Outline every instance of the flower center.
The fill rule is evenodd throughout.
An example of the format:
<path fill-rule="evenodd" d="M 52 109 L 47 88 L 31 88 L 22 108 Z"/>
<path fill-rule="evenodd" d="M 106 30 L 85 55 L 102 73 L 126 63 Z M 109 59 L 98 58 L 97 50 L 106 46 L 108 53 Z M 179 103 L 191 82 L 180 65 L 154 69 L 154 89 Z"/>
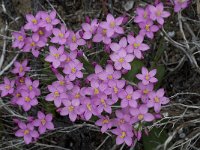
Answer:
<path fill-rule="evenodd" d="M 97 94 L 99 94 L 99 90 L 96 88 L 94 88 L 94 92 L 95 96 Z"/>
<path fill-rule="evenodd" d="M 63 81 L 59 81 L 59 83 L 62 87 L 63 86 L 65 82 Z"/>
<path fill-rule="evenodd" d="M 132 97 L 131 95 L 127 95 L 126 97 L 129 101 L 130 99 L 131 101 Z"/>
<path fill-rule="evenodd" d="M 32 23 L 35 24 L 37 24 L 37 20 L 36 19 L 32 19 Z"/>
<path fill-rule="evenodd" d="M 73 73 L 77 72 L 76 71 L 76 68 L 72 68 L 71 71 Z"/>
<path fill-rule="evenodd" d="M 91 104 L 88 103 L 87 105 L 87 109 L 91 111 L 92 109 L 91 108 Z"/>
<path fill-rule="evenodd" d="M 143 120 L 144 116 L 143 114 L 139 114 L 138 117 L 139 120 Z"/>
<path fill-rule="evenodd" d="M 183 3 L 187 0 L 178 0 L 179 3 Z"/>
<path fill-rule="evenodd" d="M 108 77 L 107 78 L 111 80 L 112 78 L 113 80 L 113 76 L 112 75 L 108 75 Z"/>
<path fill-rule="evenodd" d="M 115 85 L 114 89 L 114 93 L 118 93 L 118 89 Z"/>
<path fill-rule="evenodd" d="M 69 106 L 68 109 L 71 113 L 74 109 L 74 107 L 73 106 Z"/>
<path fill-rule="evenodd" d="M 157 16 L 161 16 L 161 11 L 159 9 L 156 13 Z"/>
<path fill-rule="evenodd" d="M 101 101 L 102 105 L 104 105 L 105 108 L 106 106 L 106 104 L 104 99 L 103 98 L 99 101 Z"/>
<path fill-rule="evenodd" d="M 19 82 L 22 83 L 24 83 L 24 78 L 20 78 Z"/>
<path fill-rule="evenodd" d="M 145 94 L 148 94 L 150 92 L 148 91 L 150 90 L 147 89 L 143 90 L 144 95 Z"/>
<path fill-rule="evenodd" d="M 80 98 L 80 94 L 78 92 L 75 96 L 76 99 Z"/>
<path fill-rule="evenodd" d="M 68 56 L 66 59 L 66 62 L 70 62 L 71 60 Z"/>
<path fill-rule="evenodd" d="M 140 45 L 140 43 L 135 43 L 133 44 L 134 48 L 138 48 Z"/>
<path fill-rule="evenodd" d="M 147 80 L 151 79 L 150 78 L 148 74 L 145 76 L 146 81 Z"/>
<path fill-rule="evenodd" d="M 60 32 L 58 35 L 61 39 L 62 38 L 64 37 L 64 34 Z"/>
<path fill-rule="evenodd" d="M 30 46 L 33 47 L 36 45 L 35 42 L 31 42 Z"/>
<path fill-rule="evenodd" d="M 11 88 L 10 85 L 5 85 L 5 89 L 8 90 Z"/>
<path fill-rule="evenodd" d="M 125 138 L 126 136 L 126 132 L 122 131 L 121 134 L 120 138 Z"/>
<path fill-rule="evenodd" d="M 125 62 L 124 61 L 124 58 L 120 58 L 118 61 L 121 63 Z"/>
<path fill-rule="evenodd" d="M 102 35 L 105 36 L 106 36 L 107 30 L 105 29 L 102 30 Z"/>
<path fill-rule="evenodd" d="M 150 31 L 150 25 L 148 24 L 147 23 L 145 27 L 146 31 Z"/>
<path fill-rule="evenodd" d="M 160 102 L 160 99 L 156 96 L 154 99 L 155 102 L 158 103 Z"/>
<path fill-rule="evenodd" d="M 39 32 L 39 35 L 44 35 L 44 32 L 41 30 L 39 30 L 38 34 Z"/>
<path fill-rule="evenodd" d="M 104 119 L 102 122 L 104 124 L 106 124 L 110 121 L 108 119 Z"/>
<path fill-rule="evenodd" d="M 42 125 L 45 125 L 46 124 L 46 120 L 44 119 L 41 120 Z"/>
<path fill-rule="evenodd" d="M 73 35 L 72 38 L 72 42 L 76 42 L 76 40 L 77 40 L 75 35 Z"/>
<path fill-rule="evenodd" d="M 23 67 L 21 66 L 20 65 L 19 72 L 23 72 Z"/>
<path fill-rule="evenodd" d="M 32 91 L 33 87 L 31 86 L 29 86 L 29 90 Z"/>
<path fill-rule="evenodd" d="M 58 91 L 55 91 L 54 93 L 54 97 L 58 97 L 60 95 Z"/>
<path fill-rule="evenodd" d="M 31 132 L 27 129 L 25 130 L 24 131 L 24 135 L 26 135 L 30 133 Z"/>
<path fill-rule="evenodd" d="M 31 99 L 29 97 L 25 97 L 25 101 L 28 102 L 30 102 Z"/>
<path fill-rule="evenodd" d="M 57 60 L 59 58 L 60 54 L 56 53 L 55 55 L 54 53 L 54 56 Z"/>
<path fill-rule="evenodd" d="M 113 28 L 115 27 L 115 22 L 113 21 L 111 22 L 110 23 L 110 27 Z"/>
<path fill-rule="evenodd" d="M 18 93 L 16 95 L 17 99 L 19 97 L 21 97 L 21 95 L 22 94 Z"/>
<path fill-rule="evenodd" d="M 48 17 L 45 19 L 47 23 L 51 23 L 51 18 Z"/>
<path fill-rule="evenodd" d="M 124 122 L 124 119 L 120 119 L 120 124 L 124 124 L 125 120 Z"/>
<path fill-rule="evenodd" d="M 23 41 L 23 36 L 18 36 L 18 41 Z"/>

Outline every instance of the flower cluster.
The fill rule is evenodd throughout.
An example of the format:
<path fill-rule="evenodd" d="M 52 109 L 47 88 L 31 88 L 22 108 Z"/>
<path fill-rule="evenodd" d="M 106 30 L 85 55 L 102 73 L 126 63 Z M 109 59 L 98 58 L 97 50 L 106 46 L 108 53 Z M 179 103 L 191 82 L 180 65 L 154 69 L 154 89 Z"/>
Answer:
<path fill-rule="evenodd" d="M 125 143 L 130 147 L 135 140 L 140 140 L 143 127 L 145 126 L 146 122 L 153 122 L 160 113 L 162 106 L 168 103 L 169 99 L 164 96 L 165 93 L 163 88 L 156 90 L 154 87 L 158 80 L 155 76 L 157 69 L 149 70 L 143 66 L 141 70 L 141 74 L 137 74 L 138 83 L 132 85 L 126 81 L 124 76 L 128 71 L 132 69 L 131 62 L 135 59 L 143 59 L 145 51 L 150 50 L 150 46 L 146 43 L 146 39 L 153 39 L 154 36 L 164 24 L 164 19 L 170 16 L 169 12 L 164 10 L 163 2 L 155 5 L 148 5 L 144 8 L 137 8 L 134 22 L 139 26 L 139 31 L 137 35 L 129 34 L 127 35 L 124 27 L 125 21 L 124 17 L 119 17 L 115 18 L 112 14 L 108 14 L 105 21 L 91 20 L 87 20 L 87 22 L 82 24 L 82 28 L 76 32 L 69 29 L 57 19 L 55 11 L 47 12 L 40 11 L 34 16 L 30 14 L 26 16 L 27 24 L 18 32 L 13 32 L 14 41 L 12 46 L 19 49 L 23 52 L 31 52 L 35 57 L 39 57 L 40 52 L 45 58 L 45 60 L 51 67 L 57 79 L 50 85 L 46 85 L 49 92 L 45 97 L 45 100 L 54 103 L 58 113 L 62 116 L 68 116 L 72 123 L 78 119 L 89 121 L 94 116 L 99 118 L 95 124 L 100 127 L 102 133 L 110 131 L 117 136 L 116 143 L 119 144 Z M 21 63 L 15 62 L 15 68 L 11 71 L 19 77 L 15 80 L 10 81 L 8 78 L 4 78 L 4 84 L 0 84 L 1 96 L 12 95 L 12 104 L 19 105 L 26 111 L 30 111 L 31 107 L 38 104 L 37 98 L 40 94 L 39 81 L 24 76 L 26 72 L 31 69 L 27 66 L 27 59 Z M 18 123 L 20 129 L 16 132 L 16 136 L 23 137 L 27 144 L 36 139 L 48 129 L 53 129 L 52 119 L 52 115 L 49 114 L 45 116 L 42 112 L 38 112 L 38 119 L 33 119 L 26 124 L 21 122 Z M 94 72 L 89 74 L 87 71 L 87 67 L 84 63 L 83 59 L 90 64 L 90 58 L 84 50 L 99 46 L 105 48 L 105 52 L 109 55 L 107 62 L 103 67 L 95 62 Z M 39 133 L 36 131 L 37 126 Z"/>
<path fill-rule="evenodd" d="M 32 141 L 36 141 L 39 137 L 40 134 L 44 134 L 48 128 L 48 130 L 53 130 L 54 128 L 54 126 L 52 122 L 52 114 L 47 114 L 46 116 L 43 112 L 39 111 L 37 115 L 38 118 L 37 119 L 33 119 L 33 117 L 29 117 L 28 122 L 29 123 L 25 123 L 21 121 L 17 120 L 17 122 L 19 129 L 16 131 L 15 136 L 19 137 L 23 137 L 24 138 L 24 142 L 27 144 L 31 143 Z"/>

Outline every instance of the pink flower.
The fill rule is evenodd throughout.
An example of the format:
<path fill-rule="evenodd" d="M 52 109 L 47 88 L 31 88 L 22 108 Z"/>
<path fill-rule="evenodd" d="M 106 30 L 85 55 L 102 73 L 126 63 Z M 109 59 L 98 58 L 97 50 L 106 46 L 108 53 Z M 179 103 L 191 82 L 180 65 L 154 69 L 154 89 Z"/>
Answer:
<path fill-rule="evenodd" d="M 175 4 L 174 9 L 175 12 L 179 12 L 181 9 L 185 9 L 188 5 L 188 3 L 191 1 L 189 0 L 174 0 L 174 6 Z"/>
<path fill-rule="evenodd" d="M 108 86 L 110 83 L 111 82 L 115 80 L 117 80 L 121 78 L 121 72 L 119 71 L 115 71 L 112 65 L 108 64 L 109 65 L 106 65 L 105 71 L 100 72 L 98 75 L 98 77 L 102 80 L 106 82 L 108 82 Z"/>
<path fill-rule="evenodd" d="M 133 117 L 133 123 L 135 123 L 139 121 L 143 121 L 150 122 L 154 120 L 155 119 L 153 115 L 150 113 L 148 113 L 148 107 L 146 105 L 142 105 L 138 108 L 132 108 L 130 109 L 130 113 Z"/>
<path fill-rule="evenodd" d="M 51 38 L 51 42 L 54 43 L 56 43 L 62 45 L 66 44 L 67 40 L 67 39 L 69 36 L 69 32 L 65 26 L 63 25 L 62 24 L 61 29 L 56 28 L 55 27 L 52 31 L 54 35 L 55 36 Z"/>
<path fill-rule="evenodd" d="M 164 89 L 159 89 L 159 90 L 155 92 L 151 92 L 150 96 L 149 94 L 150 99 L 147 103 L 147 106 L 150 107 L 154 107 L 155 112 L 158 113 L 159 113 L 161 109 L 161 105 L 163 104 L 167 104 L 169 101 L 170 100 L 166 97 L 164 97 Z"/>
<path fill-rule="evenodd" d="M 23 107 L 24 111 L 28 111 L 30 110 L 32 106 L 36 106 L 38 104 L 38 100 L 36 98 L 34 93 L 26 91 L 27 90 L 23 90 L 19 93 L 21 93 L 21 97 L 19 99 L 16 103 L 21 106 Z"/>
<path fill-rule="evenodd" d="M 97 19 L 93 19 L 95 20 L 92 20 L 91 24 L 87 23 L 83 23 L 82 26 L 82 27 L 84 31 L 83 35 L 83 39 L 86 39 L 87 40 L 92 38 L 92 36 L 95 32 L 98 26 Z"/>
<path fill-rule="evenodd" d="M 75 33 L 72 31 L 70 31 L 70 34 L 67 42 L 71 51 L 73 51 L 77 49 L 79 47 L 77 46 L 82 46 L 86 44 L 85 40 L 80 37 L 79 32 L 79 31 Z"/>
<path fill-rule="evenodd" d="M 124 17 L 119 17 L 115 19 L 111 14 L 108 14 L 106 18 L 106 22 L 102 22 L 100 23 L 100 27 L 107 30 L 107 31 L 106 33 L 108 37 L 110 37 L 114 35 L 114 33 L 123 34 L 124 32 L 123 28 L 119 26 L 122 24 L 123 18 Z"/>
<path fill-rule="evenodd" d="M 137 107 L 137 102 L 136 100 L 140 98 L 140 93 L 136 91 L 133 91 L 133 87 L 129 85 L 130 86 L 127 86 L 125 90 L 124 90 L 119 93 L 119 97 L 122 99 L 121 103 L 121 107 L 124 108 L 128 106 L 135 108 Z"/>
<path fill-rule="evenodd" d="M 165 24 L 164 23 L 164 19 L 162 18 L 166 18 L 170 16 L 170 13 L 166 11 L 164 11 L 164 8 L 163 3 L 160 3 L 155 6 L 151 5 L 149 7 L 150 14 L 150 18 L 153 20 L 155 20 L 161 25 Z"/>
<path fill-rule="evenodd" d="M 121 49 L 118 53 L 114 53 L 110 55 L 111 60 L 114 62 L 115 69 L 117 70 L 121 70 L 123 68 L 127 70 L 131 70 L 131 67 L 130 62 L 132 62 L 134 58 L 135 57 L 131 54 L 127 54 L 127 53 L 126 51 L 122 49 L 122 51 Z"/>
<path fill-rule="evenodd" d="M 52 84 L 54 85 L 48 85 L 48 89 L 51 93 L 46 96 L 45 99 L 47 101 L 54 101 L 54 105 L 57 107 L 60 107 L 64 99 L 68 98 L 68 97 L 65 91 L 61 88 L 60 89 L 57 83 Z"/>
<path fill-rule="evenodd" d="M 52 63 L 54 68 L 57 68 L 62 64 L 60 63 L 66 60 L 66 55 L 64 53 L 64 46 L 60 46 L 57 50 L 54 46 L 50 46 L 49 48 L 50 52 L 50 56 L 49 54 L 45 59 L 45 61 L 51 62 Z"/>
<path fill-rule="evenodd" d="M 135 56 L 139 59 L 140 59 L 144 56 L 142 56 L 142 52 L 143 52 L 149 49 L 150 47 L 146 44 L 143 43 L 144 38 L 143 36 L 139 34 L 139 35 L 134 38 L 132 35 L 128 35 L 128 42 L 129 44 L 127 48 L 127 52 L 130 53 L 134 53 Z"/>
<path fill-rule="evenodd" d="M 17 74 L 19 74 L 20 77 L 24 76 L 26 74 L 24 73 L 30 70 L 30 67 L 27 67 L 28 62 L 26 58 L 22 63 L 21 63 L 17 61 L 15 61 L 14 65 L 15 67 L 12 71 L 12 73 Z"/>
<path fill-rule="evenodd" d="M 77 58 L 77 51 L 72 51 L 69 53 L 65 52 L 66 58 L 66 59 L 63 63 L 62 61 L 62 66 L 64 69 L 66 65 L 67 68 L 70 62 L 74 62 L 79 61 L 75 58 Z"/>
<path fill-rule="evenodd" d="M 52 27 L 56 25 L 61 22 L 57 19 L 56 18 L 56 11 L 51 11 L 49 14 L 45 12 L 42 12 L 41 15 L 42 21 L 40 23 L 41 28 L 42 27 L 46 27 L 44 28 L 48 31 L 50 31 L 54 28 Z"/>
<path fill-rule="evenodd" d="M 38 57 L 39 53 L 39 50 L 43 47 L 44 47 L 46 43 L 44 42 L 46 41 L 41 40 L 36 36 L 34 36 L 34 33 L 32 37 L 27 37 L 25 40 L 25 46 L 24 46 L 22 51 L 24 52 L 28 52 L 32 51 L 32 54 L 36 57 Z"/>
<path fill-rule="evenodd" d="M 137 15 L 134 20 L 135 23 L 139 23 L 144 22 L 142 23 L 146 22 L 150 19 L 150 15 L 149 8 L 147 7 L 144 9 L 139 7 L 139 8 L 136 9 L 136 13 Z"/>
<path fill-rule="evenodd" d="M 43 112 L 39 111 L 37 115 L 38 119 L 34 120 L 33 122 L 34 126 L 39 127 L 38 130 L 40 134 L 42 134 L 46 132 L 46 129 L 53 130 L 54 128 L 54 124 L 52 122 L 52 114 L 47 114 L 46 116 Z"/>
<path fill-rule="evenodd" d="M 144 85 L 148 85 L 150 83 L 156 83 L 158 81 L 157 78 L 153 77 L 156 75 L 156 69 L 154 69 L 149 72 L 147 68 L 143 67 L 142 68 L 142 74 L 137 74 L 136 77 L 140 80 L 141 80 Z"/>
<path fill-rule="evenodd" d="M 96 110 L 96 106 L 94 105 L 93 101 L 90 100 L 92 99 L 87 98 L 83 98 L 85 99 L 81 100 L 81 104 L 82 104 L 80 107 L 82 113 L 83 111 L 83 115 L 86 120 L 88 120 L 92 117 L 93 113 L 95 116 L 97 114 Z"/>
<path fill-rule="evenodd" d="M 102 41 L 104 44 L 110 44 L 111 42 L 110 36 L 109 38 L 107 35 L 108 30 L 106 29 L 104 29 L 100 27 L 98 27 L 97 32 L 94 36 L 92 40 L 94 41 L 92 42 L 97 42 L 98 43 Z"/>
<path fill-rule="evenodd" d="M 55 81 L 57 85 L 58 87 L 59 85 L 59 90 L 61 87 L 64 91 L 67 90 L 71 90 L 73 87 L 74 86 L 72 82 L 71 83 L 69 79 L 66 75 L 65 77 L 60 74 L 56 74 L 56 76 L 58 80 L 59 81 Z"/>
<path fill-rule="evenodd" d="M 40 26 L 39 27 L 40 22 L 41 12 L 38 12 L 35 17 L 31 14 L 27 14 L 26 16 L 26 20 L 28 21 L 26 25 L 25 23 L 24 29 L 29 30 L 29 29 L 33 31 L 34 32 L 36 32 Z"/>
<path fill-rule="evenodd" d="M 133 133 L 131 129 L 127 129 L 115 128 L 117 129 L 113 129 L 112 132 L 113 134 L 117 135 L 116 142 L 117 145 L 119 145 L 125 142 L 128 146 L 131 146 L 133 141 L 132 139 L 133 137 Z"/>
<path fill-rule="evenodd" d="M 140 25 L 139 26 L 141 29 L 139 33 L 141 35 L 145 36 L 145 34 L 148 38 L 153 39 L 154 37 L 154 33 L 156 33 L 159 29 L 159 27 L 158 26 L 153 24 L 153 21 L 150 20 L 144 23 L 143 22 L 138 24 Z"/>
<path fill-rule="evenodd" d="M 12 32 L 12 36 L 14 36 L 14 40 L 12 46 L 12 47 L 22 49 L 23 45 L 24 47 L 25 41 L 24 41 L 26 37 L 26 34 L 23 27 L 22 27 L 20 31 L 16 32 Z"/>
<path fill-rule="evenodd" d="M 30 124 L 24 124 L 26 123 L 19 122 L 18 125 L 20 129 L 16 131 L 18 132 L 15 133 L 15 136 L 19 137 L 23 137 L 24 138 L 24 142 L 27 144 L 31 143 L 33 139 L 31 138 L 37 138 L 39 137 L 39 133 L 35 130 L 33 125 L 29 123 Z"/>
<path fill-rule="evenodd" d="M 98 126 L 101 126 L 101 132 L 104 133 L 109 129 L 111 129 L 113 124 L 112 123 L 112 122 L 108 116 L 99 116 L 97 117 L 101 118 L 94 123 Z"/>
<path fill-rule="evenodd" d="M 97 110 L 100 115 L 103 111 L 104 111 L 110 114 L 112 113 L 111 104 L 112 106 L 115 102 L 112 100 L 108 98 L 106 94 L 103 94 L 99 95 L 95 97 L 94 98 L 94 102 L 97 107 Z"/>
<path fill-rule="evenodd" d="M 110 46 L 111 50 L 115 52 L 117 52 L 122 49 L 126 49 L 127 43 L 127 41 L 125 37 L 121 38 L 121 40 L 119 41 L 119 45 L 118 43 L 111 43 Z"/>
<path fill-rule="evenodd" d="M 83 69 L 83 65 L 80 61 L 76 60 L 78 61 L 71 62 L 67 65 L 65 65 L 65 67 L 63 71 L 66 75 L 67 74 L 71 82 L 72 81 L 73 81 L 77 78 L 83 78 L 83 73 L 80 71 Z"/>
<path fill-rule="evenodd" d="M 65 107 L 61 108 L 60 113 L 61 116 L 65 116 L 69 115 L 70 120 L 73 122 L 76 120 L 78 115 L 81 114 L 79 110 L 79 105 L 81 104 L 74 101 L 66 100 L 63 101 L 64 106 Z"/>
<path fill-rule="evenodd" d="M 14 91 L 14 87 L 13 89 L 15 82 L 16 81 L 12 80 L 11 81 L 6 77 L 4 77 L 4 84 L 0 84 L 1 97 L 7 96 L 8 94 L 12 94 Z"/>
<path fill-rule="evenodd" d="M 152 91 L 153 91 L 154 85 L 152 84 L 145 85 L 141 82 L 139 82 L 138 85 L 138 90 L 137 90 L 140 94 L 141 95 L 141 99 L 143 102 L 144 103 L 145 103 L 149 100 L 149 96 Z"/>
<path fill-rule="evenodd" d="M 40 94 L 40 90 L 38 86 L 39 86 L 39 80 L 36 80 L 32 81 L 28 76 L 27 78 L 26 76 L 24 85 L 21 86 L 21 89 L 23 89 L 33 93 L 34 95 L 39 96 Z"/>

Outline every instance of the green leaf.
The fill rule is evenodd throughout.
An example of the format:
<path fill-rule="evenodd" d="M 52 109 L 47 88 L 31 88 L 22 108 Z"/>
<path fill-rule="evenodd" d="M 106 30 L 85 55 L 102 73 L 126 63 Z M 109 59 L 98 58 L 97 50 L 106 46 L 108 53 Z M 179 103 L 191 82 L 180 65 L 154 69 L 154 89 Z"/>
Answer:
<path fill-rule="evenodd" d="M 136 82 L 137 80 L 135 76 L 137 74 L 142 71 L 141 70 L 142 66 L 144 66 L 144 63 L 140 60 L 134 60 L 131 64 L 131 69 L 124 77 L 125 79 L 132 82 Z"/>
<path fill-rule="evenodd" d="M 165 130 L 161 131 L 163 130 L 160 128 L 155 128 L 155 127 L 150 131 L 148 137 L 147 135 L 143 135 L 142 138 L 143 143 L 144 147 L 144 150 L 155 150 L 157 147 L 158 146 L 164 143 L 166 140 L 168 136 Z"/>

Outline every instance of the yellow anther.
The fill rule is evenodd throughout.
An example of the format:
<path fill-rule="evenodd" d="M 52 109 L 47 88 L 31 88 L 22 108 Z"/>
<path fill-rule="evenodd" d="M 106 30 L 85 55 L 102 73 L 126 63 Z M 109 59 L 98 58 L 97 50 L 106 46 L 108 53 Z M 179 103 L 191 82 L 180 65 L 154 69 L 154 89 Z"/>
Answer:
<path fill-rule="evenodd" d="M 8 90 L 11 88 L 10 85 L 5 85 L 5 89 Z"/>
<path fill-rule="evenodd" d="M 37 24 L 37 20 L 36 19 L 32 19 L 32 23 L 35 24 Z"/>
<path fill-rule="evenodd" d="M 107 79 L 108 78 L 109 79 L 113 79 L 113 76 L 112 75 L 108 75 Z"/>
<path fill-rule="evenodd" d="M 58 35 L 61 39 L 62 37 L 63 39 L 64 35 L 63 33 L 59 33 Z"/>
<path fill-rule="evenodd" d="M 135 43 L 133 44 L 134 48 L 138 48 L 140 45 L 140 43 Z"/>
<path fill-rule="evenodd" d="M 99 94 L 99 90 L 96 88 L 94 88 L 94 92 L 95 96 L 97 94 Z"/>
<path fill-rule="evenodd" d="M 150 31 L 150 25 L 148 24 L 147 23 L 145 27 L 146 31 Z"/>
<path fill-rule="evenodd" d="M 76 99 L 80 98 L 80 94 L 78 92 L 75 96 Z"/>
<path fill-rule="evenodd" d="M 31 132 L 27 129 L 25 130 L 24 131 L 24 135 L 26 135 L 30 133 Z"/>
<path fill-rule="evenodd" d="M 55 97 L 57 97 L 61 94 L 57 91 L 55 91 L 54 94 Z"/>
<path fill-rule="evenodd" d="M 121 63 L 125 62 L 124 61 L 124 58 L 120 58 L 118 61 Z"/>
<path fill-rule="evenodd" d="M 118 93 L 118 88 L 116 87 L 114 87 L 114 93 Z"/>
<path fill-rule="evenodd" d="M 105 29 L 102 30 L 102 35 L 104 35 L 105 36 L 107 32 L 107 30 Z"/>
<path fill-rule="evenodd" d="M 104 124 L 106 124 L 110 121 L 108 119 L 104 119 L 102 122 Z"/>
<path fill-rule="evenodd" d="M 130 99 L 131 101 L 132 97 L 131 95 L 127 95 L 126 97 L 129 101 Z"/>
<path fill-rule="evenodd" d="M 110 23 L 110 27 L 113 28 L 115 27 L 115 22 L 113 21 L 111 22 Z"/>
<path fill-rule="evenodd" d="M 42 125 L 45 125 L 46 124 L 46 120 L 44 119 L 41 120 Z"/>
<path fill-rule="evenodd" d="M 125 138 L 126 136 L 126 132 L 122 131 L 124 132 L 121 132 L 121 134 L 120 138 Z"/>
<path fill-rule="evenodd" d="M 18 36 L 18 41 L 23 41 L 23 36 Z"/>
<path fill-rule="evenodd" d="M 39 32 L 39 35 L 44 35 L 44 32 L 41 30 L 39 30 L 38 34 Z"/>
<path fill-rule="evenodd" d="M 51 23 L 51 18 L 48 17 L 45 19 L 47 23 Z"/>
<path fill-rule="evenodd" d="M 25 97 L 25 101 L 28 102 L 30 102 L 31 99 L 29 97 Z"/>
<path fill-rule="evenodd" d="M 34 88 L 31 86 L 28 87 L 30 91 Z"/>
<path fill-rule="evenodd" d="M 34 47 L 36 45 L 35 42 L 31 42 L 30 45 L 32 47 Z"/>
<path fill-rule="evenodd" d="M 144 116 L 143 114 L 139 114 L 138 117 L 139 120 L 143 120 Z"/>
<path fill-rule="evenodd" d="M 76 40 L 77 40 L 75 35 L 73 35 L 72 38 L 72 42 L 76 42 Z"/>
<path fill-rule="evenodd" d="M 146 81 L 147 80 L 151 79 L 150 78 L 148 74 L 145 76 Z"/>
<path fill-rule="evenodd" d="M 59 58 L 60 54 L 56 54 L 58 53 L 54 54 L 54 56 L 55 58 Z"/>
<path fill-rule="evenodd" d="M 74 109 L 74 107 L 73 106 L 69 106 L 68 109 L 71 113 Z"/>
<path fill-rule="evenodd" d="M 72 68 L 71 71 L 73 73 L 77 72 L 76 71 L 76 68 Z"/>
<path fill-rule="evenodd" d="M 160 102 L 160 99 L 156 96 L 154 99 L 155 102 L 158 103 Z"/>
<path fill-rule="evenodd" d="M 86 107 L 87 105 L 87 109 L 91 111 L 92 110 L 91 105 L 92 104 L 87 104 Z"/>
<path fill-rule="evenodd" d="M 147 89 L 143 90 L 144 95 L 145 94 L 148 94 L 150 92 L 148 91 L 150 90 Z"/>

